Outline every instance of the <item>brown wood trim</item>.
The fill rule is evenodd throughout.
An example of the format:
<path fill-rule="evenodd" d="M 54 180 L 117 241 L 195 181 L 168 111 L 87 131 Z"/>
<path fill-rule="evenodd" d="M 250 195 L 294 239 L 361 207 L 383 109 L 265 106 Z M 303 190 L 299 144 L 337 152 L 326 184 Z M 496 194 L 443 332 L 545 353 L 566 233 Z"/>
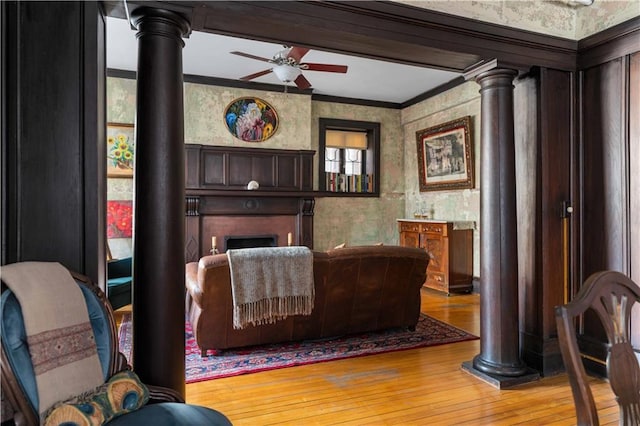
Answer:
<path fill-rule="evenodd" d="M 185 195 L 188 196 L 213 196 L 236 197 L 248 197 L 261 198 L 265 197 L 274 198 L 289 198 L 312 197 L 316 197 L 325 195 L 329 195 L 325 192 L 309 191 L 275 191 L 255 190 L 251 191 L 247 190 L 234 190 L 212 189 L 203 189 L 187 188 Z"/>
<path fill-rule="evenodd" d="M 578 51 L 582 52 L 582 51 L 590 49 L 603 44 L 609 43 L 613 40 L 632 34 L 632 33 L 640 31 L 640 17 L 636 17 L 597 33 L 580 40 L 578 43 Z"/>
<path fill-rule="evenodd" d="M 640 51 L 640 17 L 636 17 L 579 41 L 578 46 L 578 52 L 577 69 L 581 70 L 605 63 L 611 60 Z"/>
<path fill-rule="evenodd" d="M 460 71 L 484 59 L 495 58 L 509 61 L 524 67 L 536 65 L 565 70 L 575 69 L 577 41 L 530 32 L 433 11 L 400 3 L 371 1 L 329 2 L 305 1 L 234 1 L 230 2 L 179 2 L 182 7 L 193 6 L 193 30 L 274 42 L 286 42 L 329 51 L 409 64 L 428 66 L 440 69 Z M 117 8 L 106 8 L 115 17 Z M 177 2 L 164 2 L 168 7 Z"/>
<path fill-rule="evenodd" d="M 393 109 L 402 109 L 402 104 L 393 102 L 379 101 L 363 99 L 342 97 L 325 95 L 312 95 L 312 100 L 316 101 L 348 104 L 357 105 L 375 107 Z"/>
<path fill-rule="evenodd" d="M 107 77 L 117 78 L 130 79 L 135 80 L 136 78 L 136 72 L 134 71 L 124 70 L 118 69 L 108 68 L 106 72 L 107 72 Z"/>
<path fill-rule="evenodd" d="M 400 106 L 401 109 L 411 106 L 445 92 L 454 88 L 466 82 L 465 78 L 461 76 L 443 84 L 403 102 Z"/>
<path fill-rule="evenodd" d="M 630 55 L 629 62 L 629 117 L 637 117 L 629 120 L 629 157 L 628 164 L 632 165 L 629 169 L 629 188 L 638 188 L 640 185 L 640 168 L 635 166 L 640 164 L 640 120 L 636 119 L 640 116 L 640 52 Z M 631 256 L 630 263 L 631 279 L 640 283 L 640 238 L 640 196 L 637 190 L 630 191 L 629 200 L 630 221 L 629 225 L 630 235 L 630 252 Z M 635 330 L 636 335 L 640 332 Z"/>

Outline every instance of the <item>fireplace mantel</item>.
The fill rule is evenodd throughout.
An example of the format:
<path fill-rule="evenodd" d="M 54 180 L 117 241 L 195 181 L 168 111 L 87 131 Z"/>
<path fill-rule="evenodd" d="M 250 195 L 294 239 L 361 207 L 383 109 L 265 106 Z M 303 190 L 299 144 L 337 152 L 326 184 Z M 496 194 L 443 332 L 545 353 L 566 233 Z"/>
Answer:
<path fill-rule="evenodd" d="M 210 254 L 212 237 L 217 237 L 219 252 L 224 250 L 223 242 L 226 237 L 234 235 L 257 235 L 272 234 L 277 236 L 278 245 L 287 245 L 288 234 L 292 234 L 292 244 L 313 248 L 313 213 L 316 195 L 312 189 L 313 161 L 314 151 L 303 151 L 207 146 L 186 144 L 185 257 L 187 262 L 196 261 L 204 255 Z M 260 188 L 256 190 L 247 190 L 247 183 L 252 180 L 258 181 Z"/>

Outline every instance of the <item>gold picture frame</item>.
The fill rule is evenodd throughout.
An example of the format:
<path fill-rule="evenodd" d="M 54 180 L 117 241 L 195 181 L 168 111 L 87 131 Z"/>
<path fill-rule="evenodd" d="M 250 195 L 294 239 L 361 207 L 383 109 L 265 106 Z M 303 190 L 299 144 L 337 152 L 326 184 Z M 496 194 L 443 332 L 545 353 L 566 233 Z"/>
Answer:
<path fill-rule="evenodd" d="M 118 178 L 132 178 L 134 170 L 135 142 L 134 124 L 124 123 L 107 123 L 107 177 Z"/>
<path fill-rule="evenodd" d="M 278 115 L 274 107 L 265 100 L 255 97 L 242 97 L 232 101 L 225 109 L 224 114 L 224 122 L 229 132 L 235 137 L 246 142 L 261 142 L 265 141 L 274 135 L 278 129 L 279 121 Z"/>
<path fill-rule="evenodd" d="M 473 146 L 471 138 L 471 117 L 467 116 L 425 129 L 416 132 L 420 192 L 474 188 L 474 169 Z"/>

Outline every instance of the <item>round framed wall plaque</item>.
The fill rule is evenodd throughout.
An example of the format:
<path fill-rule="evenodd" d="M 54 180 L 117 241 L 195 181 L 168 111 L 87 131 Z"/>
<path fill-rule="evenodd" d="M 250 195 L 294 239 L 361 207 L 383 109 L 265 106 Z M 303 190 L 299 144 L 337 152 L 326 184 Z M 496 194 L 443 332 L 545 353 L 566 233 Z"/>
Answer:
<path fill-rule="evenodd" d="M 268 103 L 261 99 L 253 97 L 244 97 L 233 100 L 226 108 L 224 114 L 225 123 L 231 134 L 237 138 L 247 142 L 262 142 L 274 135 L 278 127 L 278 118 L 276 110 Z"/>

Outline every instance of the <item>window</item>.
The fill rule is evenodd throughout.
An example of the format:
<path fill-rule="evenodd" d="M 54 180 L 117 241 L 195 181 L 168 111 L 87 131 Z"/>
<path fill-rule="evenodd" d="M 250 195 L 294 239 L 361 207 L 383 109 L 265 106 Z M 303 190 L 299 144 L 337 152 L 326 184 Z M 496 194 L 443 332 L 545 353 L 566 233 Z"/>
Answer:
<path fill-rule="evenodd" d="M 320 118 L 319 124 L 319 190 L 350 196 L 358 195 L 369 196 L 379 196 L 379 163 L 380 123 L 370 122 Z"/>

